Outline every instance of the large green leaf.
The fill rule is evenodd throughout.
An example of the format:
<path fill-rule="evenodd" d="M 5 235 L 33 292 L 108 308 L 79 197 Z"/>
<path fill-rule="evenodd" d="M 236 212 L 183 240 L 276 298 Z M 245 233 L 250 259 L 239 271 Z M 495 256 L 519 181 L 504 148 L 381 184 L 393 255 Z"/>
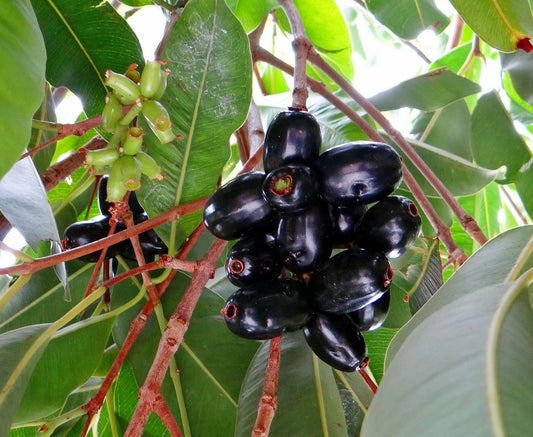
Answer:
<path fill-rule="evenodd" d="M 506 166 L 506 182 L 512 182 L 523 165 L 533 158 L 532 154 L 523 138 L 516 130 L 510 115 L 505 108 L 498 95 L 494 91 L 484 95 L 480 98 L 472 115 L 471 137 L 472 151 L 476 162 L 481 166 L 491 169 L 496 169 L 502 166 Z"/>
<path fill-rule="evenodd" d="M 0 178 L 4 175 L 20 156 L 29 141 L 31 133 L 31 120 L 34 113 L 41 103 L 44 95 L 46 54 L 43 39 L 34 13 L 29 0 L 13 0 L 2 5 L 2 13 L 0 17 L 0 60 L 2 67 L 0 71 L 0 147 L 2 155 L 0 162 Z"/>
<path fill-rule="evenodd" d="M 517 191 L 523 203 L 526 210 L 531 218 L 533 218 L 533 165 L 528 165 L 522 170 L 518 176 L 516 184 Z"/>
<path fill-rule="evenodd" d="M 46 324 L 26 326 L 0 335 L 0 431 L 0 435 L 6 436 L 9 432 L 10 427 L 33 371 L 46 346 L 47 341 L 41 341 L 41 336 L 45 331 L 50 326 Z"/>
<path fill-rule="evenodd" d="M 270 430 L 270 436 L 311 436 L 316 435 L 347 436 L 347 427 L 340 395 L 334 377 L 334 371 L 314 355 L 306 343 L 302 331 L 283 335 L 278 388 L 277 408 Z M 250 366 L 241 390 L 237 423 L 236 436 L 248 436 L 253 428 L 257 413 L 257 409 L 262 390 L 264 374 L 269 351 L 269 342 L 264 342 Z M 352 397 L 357 395 L 348 381 L 344 378 L 345 387 L 352 388 Z M 361 398 L 367 396 L 364 391 Z M 360 390 L 365 390 L 361 384 Z M 360 379 L 358 375 L 353 376 Z"/>
<path fill-rule="evenodd" d="M 433 0 L 402 0 L 398 1 L 378 0 L 367 0 L 366 4 L 369 10 L 374 14 L 377 19 L 401 38 L 409 40 L 417 37 L 419 33 L 427 29 L 431 29 L 438 33 L 442 31 L 446 28 L 450 21 L 448 17 L 436 7 Z"/>
<path fill-rule="evenodd" d="M 533 355 L 533 315 L 528 296 L 533 278 L 533 269 L 515 282 L 492 285 L 482 288 L 472 287 L 473 281 L 468 281 L 471 287 L 468 293 L 435 311 L 413 330 L 387 369 L 363 425 L 362 437 L 393 435 L 398 437 L 424 435 L 442 436 L 457 435 L 485 437 L 491 435 L 523 436 L 529 433 L 533 425 L 533 417 L 530 413 L 533 402 L 533 380 L 529 377 Z"/>
<path fill-rule="evenodd" d="M 32 0 L 45 41 L 48 58 L 46 64 L 46 77 L 53 86 L 66 86 L 81 99 L 85 111 L 88 116 L 97 115 L 103 109 L 106 90 L 104 83 L 104 74 L 107 69 L 122 73 L 131 63 L 143 64 L 142 49 L 134 32 L 109 3 L 96 0 L 82 0 L 74 2 L 69 0 Z"/>
<path fill-rule="evenodd" d="M 500 56 L 502 70 L 508 73 L 511 79 L 514 88 L 520 97 L 526 101 L 529 105 L 533 105 L 533 85 L 531 79 L 531 71 L 533 63 L 533 53 L 527 53 L 522 51 L 518 51 L 513 53 L 502 53 Z"/>
<path fill-rule="evenodd" d="M 243 122 L 248 112 L 251 96 L 251 58 L 247 36 L 240 23 L 230 11 L 223 0 L 193 0 L 188 3 L 169 36 L 163 56 L 171 73 L 167 90 L 161 101 L 169 111 L 175 133 L 184 137 L 164 146 L 158 145 L 153 137 L 147 139 L 149 153 L 162 165 L 165 180 L 161 183 L 144 180 L 138 198 L 150 215 L 160 214 L 173 206 L 209 195 L 214 191 L 223 167 L 229 156 L 228 138 Z M 188 220 L 182 220 L 161 227 L 160 234 L 173 253 L 186 236 L 198 223 L 201 218 L 196 214 Z"/>
<path fill-rule="evenodd" d="M 448 70 L 444 69 L 433 70 L 420 76 L 409 79 L 393 87 L 374 96 L 369 100 L 379 109 L 383 111 L 398 109 L 404 107 L 414 108 L 426 111 L 433 111 L 455 101 L 470 95 L 478 93 L 481 89 L 478 84 L 455 74 Z"/>
<path fill-rule="evenodd" d="M 455 300 L 470 292 L 490 285 L 503 283 L 509 272 L 515 269 L 522 271 L 533 266 L 533 254 L 528 256 L 519 262 L 519 257 L 524 247 L 531 243 L 530 239 L 533 238 L 533 224 L 512 229 L 497 236 L 489 241 L 466 261 L 458 270 L 397 334 L 389 347 L 386 363 L 390 363 L 401 349 L 404 342 L 409 338 L 411 333 L 427 318 Z"/>
<path fill-rule="evenodd" d="M 531 11 L 531 6 L 529 0 L 480 0 L 476 1 L 466 0 L 451 0 L 451 2 L 464 20 L 472 29 L 481 38 L 493 47 L 505 52 L 513 52 L 519 48 L 519 44 L 524 38 L 527 42 L 529 36 L 533 35 L 533 17 Z"/>
<path fill-rule="evenodd" d="M 86 382 L 89 378 L 101 359 L 105 347 L 116 315 L 108 313 L 102 316 L 81 321 L 58 331 L 52 337 L 35 368 L 21 402 L 14 423 L 23 423 L 43 418 L 59 410 L 71 392 Z"/>
<path fill-rule="evenodd" d="M 269 12 L 275 9 L 279 6 L 276 0 L 228 0 L 227 3 L 248 33 L 255 29 Z"/>
<path fill-rule="evenodd" d="M 205 289 L 196 307 L 184 341 L 180 346 L 176 358 L 181 384 L 179 391 L 183 395 L 186 411 L 178 411 L 176 391 L 169 379 L 165 380 L 163 387 L 163 394 L 178 420 L 183 426 L 183 417 L 187 418 L 192 435 L 231 435 L 235 426 L 235 421 L 239 391 L 249 363 L 258 346 L 258 342 L 242 339 L 232 334 L 226 326 L 220 311 L 224 304 L 224 299 L 209 290 Z M 138 384 L 143 385 L 161 336 L 161 332 L 154 313 L 135 343 L 128 356 Z M 190 280 L 188 276 L 178 273 L 161 299 L 166 318 L 175 310 Z M 138 285 L 135 281 L 124 281 L 113 289 L 112 300 L 113 306 L 128 301 L 136 292 Z M 122 345 L 130 325 L 130 321 L 141 308 L 137 307 L 119 317 L 113 331 L 113 335 L 118 345 Z M 210 410 L 207 421 L 205 405 L 217 406 Z"/>

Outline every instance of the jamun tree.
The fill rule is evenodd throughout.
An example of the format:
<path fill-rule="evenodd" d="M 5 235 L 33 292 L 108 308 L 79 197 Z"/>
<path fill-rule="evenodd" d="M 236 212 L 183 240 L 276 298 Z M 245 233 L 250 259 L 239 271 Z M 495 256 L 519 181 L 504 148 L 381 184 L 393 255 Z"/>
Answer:
<path fill-rule="evenodd" d="M 239 0 L 9 0 L 0 12 L 0 235 L 0 249 L 16 259 L 0 268 L 0 433 L 5 436 L 347 436 L 526 436 L 533 430 L 533 315 L 532 311 L 533 253 L 533 136 L 533 16 L 529 0 L 432 1 Z M 166 18 L 157 49 L 145 59 L 141 41 L 127 20 L 149 7 L 160 9 Z M 74 124 L 57 123 L 55 109 L 73 93 L 84 107 Z M 7 244 L 4 237 L 14 228 L 25 238 L 22 248 Z"/>

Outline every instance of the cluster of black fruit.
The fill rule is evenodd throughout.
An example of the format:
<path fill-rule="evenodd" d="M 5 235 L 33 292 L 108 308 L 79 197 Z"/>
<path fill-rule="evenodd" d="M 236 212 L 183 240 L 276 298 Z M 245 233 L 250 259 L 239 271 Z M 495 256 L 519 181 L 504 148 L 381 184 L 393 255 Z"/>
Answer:
<path fill-rule="evenodd" d="M 65 229 L 64 236 L 64 245 L 65 249 L 70 249 L 85 245 L 105 237 L 109 235 L 110 227 L 110 209 L 113 205 L 106 200 L 107 194 L 107 186 L 108 176 L 103 176 L 100 181 L 98 188 L 98 205 L 101 215 L 95 217 L 89 220 L 76 222 L 70 225 Z M 167 254 L 168 248 L 155 232 L 151 229 L 139 234 L 139 240 L 146 262 L 152 262 L 157 254 Z M 126 239 L 111 246 L 107 249 L 106 255 L 106 259 L 111 259 L 119 255 L 127 259 L 135 260 L 136 259 L 133 247 L 130 240 Z M 147 220 L 148 216 L 138 201 L 135 192 L 130 192 L 128 204 L 133 217 L 134 224 L 137 224 Z M 102 251 L 98 250 L 82 256 L 79 259 L 86 262 L 96 262 Z M 125 224 L 119 220 L 115 232 L 119 232 L 125 229 Z"/>
<path fill-rule="evenodd" d="M 264 172 L 252 172 L 240 175 L 218 189 L 207 202 L 204 211 L 204 224 L 215 236 L 227 240 L 239 239 L 228 253 L 225 268 L 229 280 L 240 288 L 229 297 L 222 312 L 230 330 L 240 336 L 253 339 L 267 339 L 302 328 L 307 342 L 316 355 L 331 366 L 344 371 L 355 371 L 367 362 L 367 349 L 361 332 L 376 329 L 382 325 L 388 313 L 390 302 L 390 288 L 393 272 L 388 259 L 399 255 L 412 245 L 420 232 L 421 222 L 415 203 L 404 197 L 391 195 L 402 180 L 401 158 L 388 144 L 364 141 L 352 142 L 336 146 L 321 154 L 320 126 L 310 113 L 290 109 L 275 116 L 266 133 L 263 158 Z"/>

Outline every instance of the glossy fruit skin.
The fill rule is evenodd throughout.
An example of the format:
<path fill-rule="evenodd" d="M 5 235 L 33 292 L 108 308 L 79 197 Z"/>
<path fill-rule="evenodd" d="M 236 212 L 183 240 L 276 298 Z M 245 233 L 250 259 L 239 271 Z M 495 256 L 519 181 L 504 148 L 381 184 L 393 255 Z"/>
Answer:
<path fill-rule="evenodd" d="M 321 143 L 321 138 L 320 127 L 315 117 L 307 112 L 290 109 L 287 111 L 280 112 L 272 121 L 269 126 L 265 135 L 263 158 L 263 164 L 264 170 L 267 174 L 277 168 L 290 163 L 297 163 L 310 165 L 317 159 L 320 153 Z"/>
<path fill-rule="evenodd" d="M 224 240 L 233 240 L 271 226 L 275 213 L 268 203 L 264 199 L 262 193 L 262 185 L 266 175 L 261 172 L 250 172 L 238 176 L 221 187 L 208 199 L 203 212 L 203 220 L 206 227 L 213 235 Z"/>
<path fill-rule="evenodd" d="M 403 196 L 389 196 L 372 206 L 367 212 L 360 223 L 355 241 L 358 246 L 365 248 L 371 248 L 385 253 L 388 258 L 396 258 L 402 254 L 413 245 L 420 233 L 422 221 L 417 208 L 413 201 Z"/>
<path fill-rule="evenodd" d="M 66 228 L 64 234 L 64 245 L 67 250 L 86 245 L 107 236 L 110 229 L 109 220 L 109 216 L 98 216 L 92 219 L 73 223 Z M 81 256 L 79 259 L 85 262 L 96 262 L 100 255 L 101 251 L 98 250 L 89 254 Z M 113 258 L 117 254 L 119 247 L 117 244 L 109 247 L 106 253 L 106 259 Z"/>
<path fill-rule="evenodd" d="M 138 235 L 140 245 L 146 262 L 152 262 L 157 254 L 168 254 L 168 247 L 152 228 Z M 131 241 L 128 239 L 116 244 L 118 245 L 117 253 L 127 259 L 136 260 L 135 253 Z M 134 220 L 134 224 L 138 224 L 149 219 L 146 213 L 135 215 Z M 121 222 L 117 225 L 116 233 L 125 229 L 125 224 Z"/>
<path fill-rule="evenodd" d="M 345 248 L 350 246 L 354 241 L 357 234 L 357 228 L 368 208 L 366 205 L 344 206 L 331 205 L 331 211 L 333 227 L 333 246 L 337 248 Z"/>
<path fill-rule="evenodd" d="M 262 186 L 263 195 L 265 199 L 274 210 L 281 212 L 295 212 L 305 209 L 318 200 L 318 183 L 315 172 L 311 167 L 301 164 L 288 164 L 288 165 L 277 168 L 270 172 L 266 177 Z M 280 189 L 275 186 L 280 182 L 289 186 L 285 189 Z"/>
<path fill-rule="evenodd" d="M 392 193 L 399 185 L 402 178 L 401 159 L 394 149 L 387 144 L 364 141 L 357 141 L 336 146 L 322 153 L 316 163 L 317 172 L 319 176 L 320 190 L 321 195 L 331 204 L 348 206 L 362 204 L 368 204 L 382 199 Z"/>
<path fill-rule="evenodd" d="M 235 285 L 240 287 L 262 281 L 276 278 L 281 274 L 282 264 L 277 249 L 274 236 L 262 233 L 256 236 L 249 236 L 241 238 L 229 251 L 226 258 L 225 269 L 228 279 Z"/>
<path fill-rule="evenodd" d="M 332 228 L 328 205 L 322 203 L 318 203 L 305 210 L 293 213 L 281 214 L 276 237 L 281 259 L 287 269 L 298 274 L 314 271 L 318 266 L 329 258 L 332 248 L 331 230 Z"/>
<path fill-rule="evenodd" d="M 113 204 L 106 200 L 107 194 L 107 187 L 108 175 L 102 177 L 99 183 L 98 190 L 98 203 L 99 209 L 101 214 L 110 216 L 109 210 Z M 131 212 L 135 216 L 142 214 L 145 212 L 143 208 L 138 201 L 137 197 L 134 191 L 131 191 L 129 197 L 128 204 Z"/>
<path fill-rule="evenodd" d="M 390 291 L 386 291 L 379 299 L 353 312 L 346 314 L 352 319 L 358 330 L 363 332 L 376 330 L 382 326 L 385 321 L 389 311 L 391 298 Z"/>
<path fill-rule="evenodd" d="M 341 315 L 321 313 L 317 313 L 312 318 L 304 327 L 303 330 L 306 341 L 315 354 L 323 361 L 334 368 L 343 371 L 351 372 L 360 369 L 367 362 L 367 348 L 363 337 L 349 316 L 341 314 Z"/>
<path fill-rule="evenodd" d="M 306 288 L 304 284 L 294 279 L 275 279 L 253 284 L 239 289 L 229 297 L 222 312 L 227 325 L 233 333 L 244 338 L 261 340 L 276 337 L 287 331 L 292 331 L 302 328 L 310 318 L 312 314 L 311 306 L 306 296 Z"/>
<path fill-rule="evenodd" d="M 378 299 L 389 289 L 393 273 L 387 258 L 381 253 L 368 251 L 358 248 L 346 250 L 335 255 L 321 265 L 311 278 L 308 285 L 311 296 L 317 310 L 325 312 L 340 314 L 352 312 L 361 308 Z"/>

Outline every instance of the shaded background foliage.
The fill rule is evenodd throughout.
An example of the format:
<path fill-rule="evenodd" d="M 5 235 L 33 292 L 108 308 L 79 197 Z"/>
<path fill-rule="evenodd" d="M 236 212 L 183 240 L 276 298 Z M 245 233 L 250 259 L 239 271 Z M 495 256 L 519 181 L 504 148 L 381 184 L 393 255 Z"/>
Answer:
<path fill-rule="evenodd" d="M 533 261 L 533 175 L 531 145 L 533 130 L 533 53 L 528 39 L 533 33 L 533 17 L 529 0 L 468 1 L 401 0 L 333 1 L 294 0 L 312 45 L 335 70 L 358 87 L 399 128 L 422 158 L 491 240 L 481 247 L 465 231 L 449 207 L 405 155 L 403 159 L 460 248 L 471 258 L 459 268 L 452 262 L 443 266 L 449 257 L 425 216 L 420 242 L 393 264 L 392 309 L 383 329 L 366 334 L 371 370 L 380 387 L 375 397 L 359 375 L 334 371 L 310 353 L 300 332 L 284 336 L 279 382 L 279 403 L 270 435 L 384 436 L 443 435 L 526 435 L 531 428 L 533 331 L 530 297 Z M 80 120 L 100 114 L 107 91 L 102 77 L 107 69 L 123 72 L 131 63 L 144 64 L 141 43 L 124 17 L 147 5 L 158 4 L 168 17 L 172 5 L 163 1 L 129 0 L 124 2 L 15 0 L 4 6 L 0 22 L 0 131 L 2 158 L 0 165 L 0 210 L 8 217 L 9 203 L 22 183 L 32 202 L 9 221 L 30 241 L 30 230 L 49 240 L 52 225 L 60 236 L 67 225 L 98 212 L 89 202 L 94 179 L 83 166 L 47 194 L 39 182 L 5 176 L 24 151 L 49 140 L 56 132 L 32 120 L 55 121 L 54 103 L 60 101 L 62 87 L 68 88 L 84 104 Z M 164 147 L 148 136 L 145 147 L 167 174 L 163 184 L 144 180 L 138 199 L 152 218 L 174 206 L 210 195 L 220 181 L 229 179 L 241 168 L 234 133 L 246 121 L 252 97 L 257 104 L 264 128 L 278 111 L 290 105 L 292 78 L 267 62 L 254 62 L 248 36 L 264 25 L 261 46 L 292 65 L 291 30 L 287 17 L 274 0 L 189 0 L 167 36 L 161 54 L 172 74 L 163 100 L 179 138 Z M 135 276 L 113 287 L 108 312 L 95 302 L 80 316 L 69 316 L 79 305 L 93 266 L 72 260 L 62 275 L 50 268 L 27 276 L 0 276 L 0 435 L 29 436 L 45 424 L 48 436 L 78 436 L 85 420 L 81 408 L 96 392 L 126 336 L 131 322 L 145 302 L 140 280 Z M 254 423 L 268 352 L 268 343 L 242 340 L 229 333 L 219 312 L 226 297 L 235 290 L 219 270 L 205 288 L 173 365 L 180 370 L 179 378 L 166 378 L 161 392 L 187 436 L 248 435 Z M 143 385 L 166 322 L 191 279 L 181 272 L 170 282 L 159 312 L 153 315 L 129 354 L 91 431 L 93 436 L 121 436 L 134 414 L 139 386 Z M 322 127 L 324 149 L 368 136 L 320 93 L 312 92 L 307 105 Z M 64 159 L 100 133 L 97 128 L 64 139 L 32 157 L 35 174 Z M 201 210 L 157 228 L 174 255 L 201 220 Z M 309 63 L 308 74 L 378 129 L 377 125 L 330 77 Z M 164 436 L 169 432 L 154 414 L 145 427 L 144 436 Z M 200 260 L 213 238 L 204 234 L 190 256 Z M 48 242 L 24 250 L 33 257 L 49 254 Z M 62 284 L 67 278 L 73 299 L 66 301 Z M 404 184 L 398 192 L 413 197 Z M 132 267 L 122 261 L 121 272 Z"/>

